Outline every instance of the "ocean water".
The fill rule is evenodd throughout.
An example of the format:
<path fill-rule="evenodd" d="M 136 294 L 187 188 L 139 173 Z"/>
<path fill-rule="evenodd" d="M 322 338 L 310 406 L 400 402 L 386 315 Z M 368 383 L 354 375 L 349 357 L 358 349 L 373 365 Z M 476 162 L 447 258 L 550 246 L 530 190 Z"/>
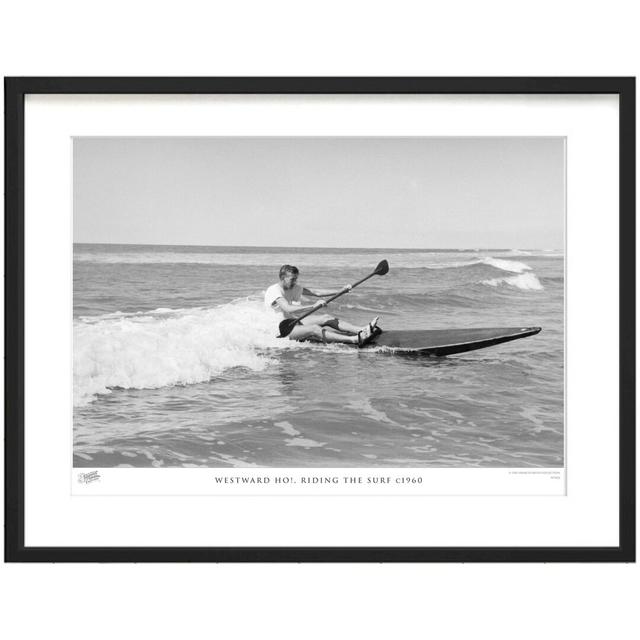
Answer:
<path fill-rule="evenodd" d="M 564 460 L 564 255 L 548 249 L 440 250 L 271 248 L 75 244 L 74 249 L 74 465 L 80 467 L 562 467 Z M 335 290 L 370 273 L 382 258 L 390 262 L 389 274 L 371 279 L 329 305 L 328 311 L 355 324 L 364 324 L 378 314 L 382 329 L 423 329 L 504 326 L 542 326 L 538 336 L 446 358 L 417 358 L 341 345 L 328 346 L 277 339 L 277 316 L 263 306 L 263 290 L 278 280 L 278 270 L 283 262 L 299 266 L 301 285 Z"/>

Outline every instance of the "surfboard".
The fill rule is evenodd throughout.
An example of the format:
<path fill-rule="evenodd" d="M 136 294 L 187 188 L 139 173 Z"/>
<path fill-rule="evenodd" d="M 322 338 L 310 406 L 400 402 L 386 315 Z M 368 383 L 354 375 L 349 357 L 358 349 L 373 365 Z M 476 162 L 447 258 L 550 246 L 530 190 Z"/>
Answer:
<path fill-rule="evenodd" d="M 391 351 L 401 353 L 409 353 L 432 356 L 445 356 L 484 348 L 534 335 L 541 331 L 541 327 L 530 327 L 518 328 L 480 328 L 458 329 L 412 330 L 396 330 L 384 331 L 364 346 L 363 350 L 379 347 L 384 347 Z"/>

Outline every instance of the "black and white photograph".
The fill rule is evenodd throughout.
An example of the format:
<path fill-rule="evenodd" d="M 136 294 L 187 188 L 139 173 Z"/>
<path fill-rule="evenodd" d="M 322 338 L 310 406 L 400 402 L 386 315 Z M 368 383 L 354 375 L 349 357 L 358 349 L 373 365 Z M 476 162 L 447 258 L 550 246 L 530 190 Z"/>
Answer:
<path fill-rule="evenodd" d="M 563 469 L 565 465 L 565 138 L 560 136 L 494 137 L 78 137 L 73 138 L 73 466 L 80 471 L 119 467 L 162 468 L 433 469 Z"/>

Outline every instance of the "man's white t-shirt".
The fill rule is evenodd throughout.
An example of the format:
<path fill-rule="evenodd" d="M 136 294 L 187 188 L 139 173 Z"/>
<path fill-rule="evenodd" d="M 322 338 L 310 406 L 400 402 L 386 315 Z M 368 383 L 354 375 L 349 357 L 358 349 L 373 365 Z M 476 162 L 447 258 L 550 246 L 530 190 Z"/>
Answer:
<path fill-rule="evenodd" d="M 282 318 L 291 318 L 295 317 L 295 314 L 285 312 L 276 304 L 274 304 L 278 298 L 285 298 L 290 304 L 299 305 L 301 304 L 301 298 L 303 290 L 302 286 L 297 284 L 291 289 L 287 290 L 283 290 L 279 282 L 270 286 L 265 293 L 265 305 L 277 313 Z"/>

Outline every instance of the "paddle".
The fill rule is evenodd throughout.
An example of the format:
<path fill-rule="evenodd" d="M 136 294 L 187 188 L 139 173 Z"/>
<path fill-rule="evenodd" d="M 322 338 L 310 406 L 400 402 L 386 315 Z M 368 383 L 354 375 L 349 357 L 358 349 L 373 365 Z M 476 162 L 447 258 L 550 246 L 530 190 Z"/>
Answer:
<path fill-rule="evenodd" d="M 375 275 L 381 276 L 387 274 L 389 270 L 389 266 L 387 260 L 382 260 L 376 267 L 374 271 L 365 277 L 351 285 L 351 289 L 344 289 L 326 300 L 327 304 L 354 288 Z M 280 322 L 279 327 L 280 333 L 279 338 L 283 338 L 290 334 L 294 327 L 303 319 L 323 307 L 317 307 L 308 311 L 299 317 L 295 318 L 286 319 Z"/>

